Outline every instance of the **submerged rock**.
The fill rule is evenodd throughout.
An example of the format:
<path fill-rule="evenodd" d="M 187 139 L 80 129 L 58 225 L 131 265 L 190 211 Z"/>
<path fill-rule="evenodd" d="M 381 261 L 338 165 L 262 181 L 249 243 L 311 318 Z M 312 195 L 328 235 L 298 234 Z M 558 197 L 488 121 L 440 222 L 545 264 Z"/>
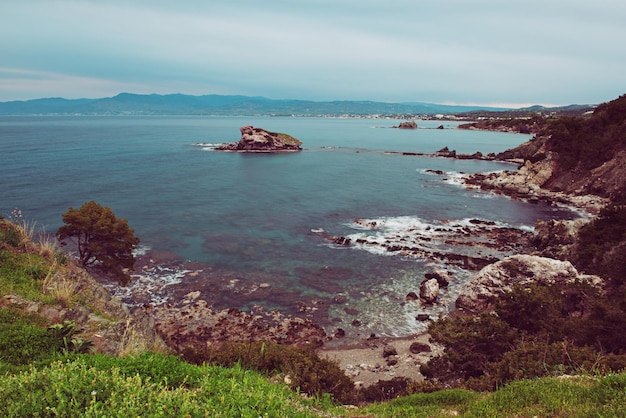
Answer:
<path fill-rule="evenodd" d="M 240 128 L 242 136 L 239 142 L 224 144 L 216 148 L 216 150 L 225 151 L 252 152 L 269 152 L 292 151 L 300 151 L 302 143 L 301 141 L 289 135 L 282 133 L 277 133 L 268 131 L 248 125 Z"/>

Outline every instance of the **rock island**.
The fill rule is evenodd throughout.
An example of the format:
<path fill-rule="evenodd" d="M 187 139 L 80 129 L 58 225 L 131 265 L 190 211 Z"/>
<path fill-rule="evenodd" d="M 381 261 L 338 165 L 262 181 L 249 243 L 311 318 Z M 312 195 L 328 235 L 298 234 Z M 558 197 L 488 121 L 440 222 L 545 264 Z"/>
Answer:
<path fill-rule="evenodd" d="M 215 149 L 221 151 L 246 152 L 290 152 L 301 151 L 301 141 L 287 134 L 270 132 L 266 130 L 249 125 L 240 128 L 242 136 L 238 142 L 222 144 Z"/>

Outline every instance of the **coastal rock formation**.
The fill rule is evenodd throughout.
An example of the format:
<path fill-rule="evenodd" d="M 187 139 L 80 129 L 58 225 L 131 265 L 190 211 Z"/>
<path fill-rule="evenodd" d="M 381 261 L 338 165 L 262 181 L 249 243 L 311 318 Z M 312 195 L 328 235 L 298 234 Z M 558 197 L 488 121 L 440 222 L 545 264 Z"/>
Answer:
<path fill-rule="evenodd" d="M 597 287 L 603 287 L 603 281 L 600 277 L 580 274 L 569 261 L 561 261 L 543 257 L 527 255 L 514 255 L 498 262 L 486 266 L 464 285 L 459 296 L 456 301 L 456 306 L 471 312 L 478 313 L 492 308 L 497 298 L 507 292 L 512 290 L 515 285 L 529 285 L 533 283 L 547 285 L 572 282 L 577 280 L 585 281 Z"/>
<path fill-rule="evenodd" d="M 242 136 L 239 142 L 224 144 L 216 148 L 216 150 L 225 151 L 250 152 L 270 152 L 301 151 L 301 141 L 289 135 L 282 133 L 275 133 L 251 126 L 244 126 L 240 128 Z"/>
<path fill-rule="evenodd" d="M 180 302 L 174 305 L 170 304 L 153 309 L 147 308 L 155 319 L 157 324 L 157 330 L 168 346 L 179 352 L 187 347 L 192 347 L 199 349 L 228 342 L 242 342 L 265 341 L 317 348 L 329 339 L 324 330 L 309 320 L 285 315 L 277 311 L 269 312 L 257 305 L 249 312 L 245 312 L 235 309 L 213 310 L 204 299 L 191 294 Z"/>
<path fill-rule="evenodd" d="M 589 222 L 585 219 L 577 219 L 575 220 L 556 220 L 538 221 L 535 225 L 535 236 L 532 243 L 536 248 L 540 255 L 561 260 L 566 260 L 572 255 L 573 247 L 576 242 L 578 232 L 582 226 Z"/>
<path fill-rule="evenodd" d="M 408 121 L 407 122 L 403 122 L 398 125 L 399 126 L 394 126 L 395 128 L 406 129 L 417 129 L 418 127 L 415 121 Z"/>
<path fill-rule="evenodd" d="M 479 172 L 464 179 L 466 185 L 479 187 L 484 190 L 534 202 L 543 201 L 550 203 L 560 203 L 579 207 L 595 215 L 608 202 L 607 198 L 592 194 L 586 194 L 584 187 L 574 193 L 562 191 L 561 189 L 555 190 L 550 185 L 560 176 L 554 175 L 558 170 L 557 160 L 552 152 L 548 152 L 545 158 L 534 163 L 526 159 L 517 171 L 507 171 L 483 174 Z M 589 178 L 590 182 L 595 181 Z"/>

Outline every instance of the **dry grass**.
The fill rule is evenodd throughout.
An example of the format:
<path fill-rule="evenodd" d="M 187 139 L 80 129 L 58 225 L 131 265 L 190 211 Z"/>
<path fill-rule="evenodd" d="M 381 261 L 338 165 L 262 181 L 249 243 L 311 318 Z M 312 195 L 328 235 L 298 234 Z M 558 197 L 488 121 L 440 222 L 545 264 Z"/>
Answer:
<path fill-rule="evenodd" d="M 152 344 L 147 340 L 136 325 L 132 323 L 131 319 L 127 319 L 124 329 L 124 332 L 121 338 L 117 355 L 120 357 L 136 356 L 146 352 L 164 352 L 163 347 Z"/>

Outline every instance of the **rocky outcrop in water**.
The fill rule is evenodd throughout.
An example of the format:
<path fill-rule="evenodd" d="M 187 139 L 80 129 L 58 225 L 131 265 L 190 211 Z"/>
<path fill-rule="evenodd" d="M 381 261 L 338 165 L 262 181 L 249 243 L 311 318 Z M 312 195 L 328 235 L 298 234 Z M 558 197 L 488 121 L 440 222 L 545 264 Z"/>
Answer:
<path fill-rule="evenodd" d="M 596 276 L 580 274 L 569 261 L 562 261 L 543 257 L 527 255 L 514 255 L 498 262 L 488 265 L 479 272 L 464 285 L 456 302 L 456 307 L 475 313 L 483 312 L 492 308 L 498 297 L 512 290 L 517 285 L 526 286 L 534 283 L 545 285 L 573 282 L 577 280 L 584 281 L 598 287 L 603 287 L 603 280 Z"/>
<path fill-rule="evenodd" d="M 223 151 L 252 152 L 270 152 L 301 151 L 301 141 L 289 135 L 282 133 L 275 133 L 251 126 L 244 126 L 240 128 L 242 136 L 239 142 L 224 144 L 216 148 L 216 150 Z"/>
<path fill-rule="evenodd" d="M 413 121 L 406 121 L 408 122 L 403 122 L 398 125 L 399 126 L 394 126 L 394 128 L 405 129 L 417 129 L 418 127 L 418 125 Z"/>

